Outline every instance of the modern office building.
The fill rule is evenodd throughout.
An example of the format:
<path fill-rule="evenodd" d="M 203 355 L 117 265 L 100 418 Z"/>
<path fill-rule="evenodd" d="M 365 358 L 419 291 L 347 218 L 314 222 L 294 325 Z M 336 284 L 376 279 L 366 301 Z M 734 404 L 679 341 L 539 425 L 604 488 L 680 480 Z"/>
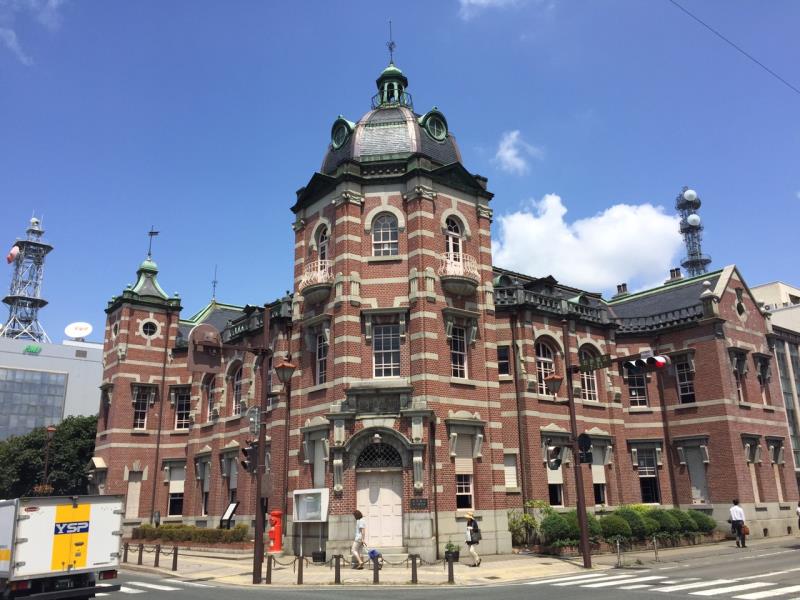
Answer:
<path fill-rule="evenodd" d="M 267 506 L 286 511 L 287 535 L 299 551 L 300 528 L 292 520 L 294 490 L 324 490 L 329 513 L 323 522 L 304 525 L 305 548 L 347 553 L 352 537 L 352 511 L 358 507 L 368 519 L 370 543 L 384 551 L 415 552 L 431 560 L 448 541 L 462 542 L 466 510 L 474 511 L 481 523 L 483 552 L 510 552 L 507 512 L 537 498 L 565 510 L 577 502 L 568 403 L 576 407 L 578 432 L 592 436 L 592 463 L 581 468 L 591 510 L 606 511 L 631 502 L 705 510 L 723 524 L 731 498 L 741 499 L 754 535 L 783 535 L 796 527 L 793 509 L 798 493 L 781 389 L 771 374 L 770 324 L 735 266 L 710 271 L 701 252 L 697 277 L 684 277 L 674 268 L 663 286 L 631 294 L 622 283 L 613 299 L 564 285 L 551 276 L 534 277 L 500 269 L 492 263 L 490 193 L 486 179 L 467 170 L 444 114 L 435 108 L 423 114 L 414 111 L 406 76 L 392 63 L 380 75 L 371 109 L 357 121 L 336 117 L 321 168 L 298 193 L 294 206 L 294 294 L 262 306 L 235 307 L 214 301 L 190 319 L 181 319 L 181 299 L 165 294 L 150 256 L 138 268 L 136 282 L 108 302 L 105 334 L 103 388 L 94 467 L 99 492 L 127 494 L 126 526 L 161 517 L 214 527 L 231 501 L 238 501 L 237 520 L 249 523 L 255 513 L 254 476 L 240 467 L 241 450 L 252 436 L 249 417 L 267 394 Z M 187 369 L 191 328 L 209 322 L 222 331 L 222 373 L 200 374 Z M 287 387 L 273 377 L 272 361 L 289 357 L 297 366 Z M 663 369 L 627 369 L 626 362 L 651 355 L 667 357 Z M 562 448 L 560 468 L 547 469 L 547 448 Z"/>

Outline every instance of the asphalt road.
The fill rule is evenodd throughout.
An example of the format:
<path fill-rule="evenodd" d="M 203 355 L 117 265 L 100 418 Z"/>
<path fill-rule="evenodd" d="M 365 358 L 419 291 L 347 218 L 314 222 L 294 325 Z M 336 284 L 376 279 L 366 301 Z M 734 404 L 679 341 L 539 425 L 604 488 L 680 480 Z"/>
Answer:
<path fill-rule="evenodd" d="M 189 600 L 219 600 L 223 595 L 226 600 L 250 600 L 255 594 L 290 600 L 310 599 L 317 600 L 372 600 L 376 597 L 409 600 L 459 596 L 459 600 L 486 600 L 490 598 L 514 600 L 548 599 L 569 600 L 703 600 L 800 600 L 800 539 L 784 538 L 768 545 L 739 550 L 730 546 L 709 547 L 703 554 L 691 553 L 671 558 L 670 562 L 655 563 L 635 568 L 617 569 L 517 583 L 480 586 L 396 587 L 382 586 L 379 590 L 372 587 L 272 588 L 266 585 L 250 587 L 227 586 L 211 581 L 185 581 L 136 573 L 124 573 L 119 580 L 123 590 L 104 596 L 112 600 L 121 600 L 135 594 L 138 600 L 179 600 L 180 595 Z"/>

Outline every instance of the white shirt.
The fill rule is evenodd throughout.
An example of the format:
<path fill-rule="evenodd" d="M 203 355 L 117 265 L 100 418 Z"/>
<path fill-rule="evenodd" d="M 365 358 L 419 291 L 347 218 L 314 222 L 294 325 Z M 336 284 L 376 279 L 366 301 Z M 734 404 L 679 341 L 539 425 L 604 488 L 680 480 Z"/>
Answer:
<path fill-rule="evenodd" d="M 745 514 L 742 508 L 737 505 L 735 505 L 730 508 L 730 516 L 732 521 L 745 521 Z"/>
<path fill-rule="evenodd" d="M 354 541 L 358 542 L 363 542 L 363 532 L 366 526 L 364 518 L 356 520 L 356 525 Z"/>

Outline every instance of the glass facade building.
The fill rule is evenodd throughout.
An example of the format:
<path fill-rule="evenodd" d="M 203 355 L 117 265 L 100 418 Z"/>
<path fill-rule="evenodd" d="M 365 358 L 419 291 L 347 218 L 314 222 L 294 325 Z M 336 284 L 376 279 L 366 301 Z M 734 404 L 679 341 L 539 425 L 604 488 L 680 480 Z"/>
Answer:
<path fill-rule="evenodd" d="M 63 416 L 65 403 L 68 377 L 66 373 L 60 373 L 0 367 L 0 440 L 16 435 L 23 435 L 36 428 L 60 422 Z"/>

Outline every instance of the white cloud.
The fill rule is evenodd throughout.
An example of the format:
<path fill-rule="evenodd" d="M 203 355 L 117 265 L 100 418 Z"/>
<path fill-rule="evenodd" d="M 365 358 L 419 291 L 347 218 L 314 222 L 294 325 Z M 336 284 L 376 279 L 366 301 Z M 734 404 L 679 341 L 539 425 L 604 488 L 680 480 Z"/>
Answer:
<path fill-rule="evenodd" d="M 14 54 L 22 64 L 29 66 L 33 63 L 32 59 L 23 51 L 19 44 L 15 31 L 8 28 L 0 28 L 0 42 Z"/>
<path fill-rule="evenodd" d="M 522 0 L 459 0 L 460 7 L 459 14 L 463 20 L 468 20 L 475 16 L 479 13 L 488 8 L 502 8 L 510 6 L 514 6 L 520 4 Z"/>
<path fill-rule="evenodd" d="M 682 246 L 677 216 L 665 214 L 664 209 L 650 204 L 633 205 L 617 204 L 594 216 L 568 223 L 564 218 L 567 212 L 560 196 L 548 193 L 539 201 L 532 200 L 529 209 L 498 217 L 500 237 L 492 242 L 495 265 L 537 277 L 552 275 L 562 283 L 591 291 L 613 291 L 618 283 L 627 282 L 632 290 L 639 286 L 665 280 Z"/>
<path fill-rule="evenodd" d="M 542 159 L 544 156 L 544 151 L 540 148 L 532 145 L 524 141 L 519 130 L 504 132 L 499 142 L 498 147 L 493 162 L 499 166 L 503 171 L 518 175 L 522 175 L 528 172 L 529 168 L 528 158 Z"/>
<path fill-rule="evenodd" d="M 14 27 L 18 17 L 26 17 L 31 18 L 47 29 L 53 31 L 59 28 L 61 24 L 61 15 L 59 10 L 68 0 L 0 0 L 0 42 L 13 53 L 22 64 L 29 66 L 33 64 L 32 58 L 25 52 L 20 43 Z"/>

